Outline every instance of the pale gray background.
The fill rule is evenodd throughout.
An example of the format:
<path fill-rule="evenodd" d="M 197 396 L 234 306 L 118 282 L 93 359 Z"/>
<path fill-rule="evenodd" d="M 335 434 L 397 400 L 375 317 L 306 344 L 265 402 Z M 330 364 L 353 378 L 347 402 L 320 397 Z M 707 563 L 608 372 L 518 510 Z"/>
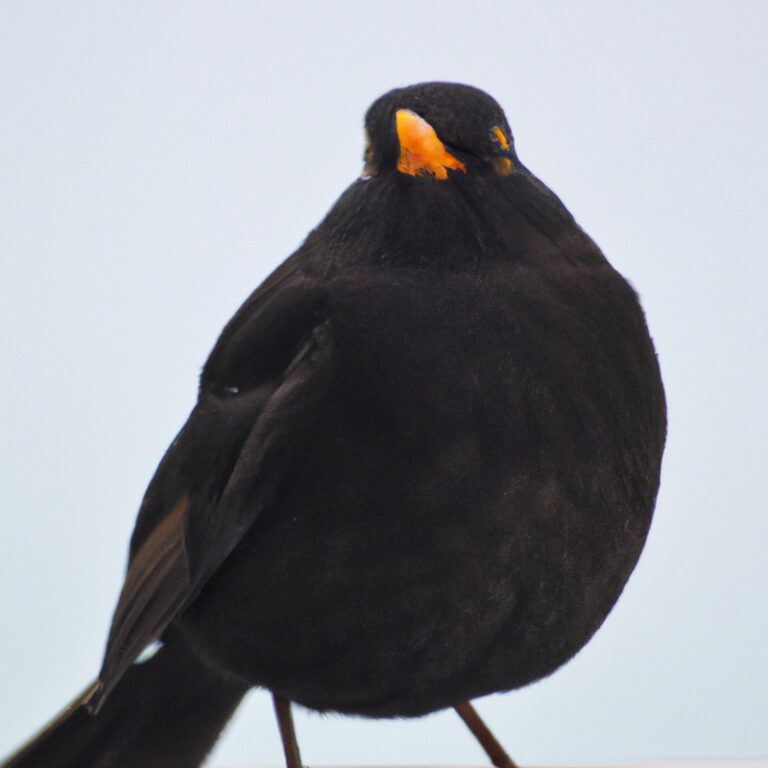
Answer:
<path fill-rule="evenodd" d="M 361 168 L 363 110 L 390 87 L 430 79 L 461 80 L 487 89 L 506 107 L 522 160 L 552 186 L 642 295 L 660 356 L 670 402 L 670 435 L 656 520 L 643 558 L 616 610 L 590 645 L 556 675 L 523 691 L 481 700 L 479 707 L 521 763 L 569 763 L 683 756 L 754 756 L 768 753 L 768 608 L 765 589 L 768 525 L 764 508 L 768 329 L 765 210 L 768 187 L 768 2 L 539 2 L 270 4 L 254 2 L 6 2 L 0 4 L 1 497 L 0 592 L 0 754 L 5 753 L 56 711 L 95 674 L 124 566 L 127 541 L 146 481 L 194 401 L 198 370 L 225 320 L 257 283 L 294 249 Z M 299 714 L 299 735 L 307 763 L 475 764 L 485 762 L 454 714 L 447 712 L 415 722 L 374 722 Z M 268 698 L 252 694 L 215 755 L 218 765 L 277 764 L 282 758 Z"/>

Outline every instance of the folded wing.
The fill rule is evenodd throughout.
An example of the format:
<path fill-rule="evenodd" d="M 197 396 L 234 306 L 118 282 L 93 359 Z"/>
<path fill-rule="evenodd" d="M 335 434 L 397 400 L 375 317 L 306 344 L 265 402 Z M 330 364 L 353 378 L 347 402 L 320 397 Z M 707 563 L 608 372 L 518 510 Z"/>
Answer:
<path fill-rule="evenodd" d="M 154 641 L 192 600 L 233 549 L 274 496 L 300 446 L 302 430 L 325 391 L 332 372 L 332 335 L 322 310 L 322 293 L 314 282 L 291 271 L 280 284 L 250 298 L 225 329 L 204 370 L 198 403 L 163 459 L 145 495 L 132 539 L 129 567 L 113 619 L 98 685 L 87 702 L 91 711 L 97 711 L 124 672 L 147 645 Z"/>

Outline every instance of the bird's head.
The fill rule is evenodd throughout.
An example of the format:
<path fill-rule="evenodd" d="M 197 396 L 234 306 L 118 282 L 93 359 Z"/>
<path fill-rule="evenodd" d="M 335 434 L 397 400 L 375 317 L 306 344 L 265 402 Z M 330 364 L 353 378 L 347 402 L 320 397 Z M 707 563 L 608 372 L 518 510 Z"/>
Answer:
<path fill-rule="evenodd" d="M 425 83 L 390 91 L 375 101 L 367 112 L 365 122 L 368 141 L 365 153 L 364 177 L 387 173 L 429 177 L 443 181 L 448 180 L 452 173 L 465 174 L 491 172 L 504 176 L 513 172 L 517 166 L 511 131 L 503 111 L 494 99 L 479 89 L 464 85 L 445 83 Z"/>

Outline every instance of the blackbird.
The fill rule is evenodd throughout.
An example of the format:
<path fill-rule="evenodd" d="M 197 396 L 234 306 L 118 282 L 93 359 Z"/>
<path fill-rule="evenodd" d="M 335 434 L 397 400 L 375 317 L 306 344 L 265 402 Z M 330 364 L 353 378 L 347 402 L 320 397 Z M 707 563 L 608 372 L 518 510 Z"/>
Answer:
<path fill-rule="evenodd" d="M 455 706 L 497 765 L 514 765 L 468 704 L 476 696 L 518 688 L 552 673 L 583 647 L 611 611 L 641 553 L 653 514 L 666 429 L 665 399 L 656 356 L 636 294 L 552 192 L 520 163 L 506 116 L 490 95 L 462 84 L 428 83 L 391 91 L 375 101 L 366 114 L 365 168 L 306 240 L 249 298 L 226 325 L 203 369 L 196 406 L 162 460 L 145 494 L 131 539 L 129 563 L 98 679 L 39 735 L 5 762 L 7 768 L 178 768 L 200 765 L 249 687 L 264 687 L 273 693 L 289 766 L 300 763 L 290 715 L 291 701 L 314 709 L 376 718 L 413 717 Z M 148 661 L 140 654 L 156 640 L 161 647 Z"/>

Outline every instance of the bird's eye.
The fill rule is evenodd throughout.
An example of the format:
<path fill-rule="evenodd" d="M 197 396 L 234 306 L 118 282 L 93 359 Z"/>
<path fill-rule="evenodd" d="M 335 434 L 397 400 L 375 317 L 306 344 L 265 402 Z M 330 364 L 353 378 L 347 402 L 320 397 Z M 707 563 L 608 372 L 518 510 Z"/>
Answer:
<path fill-rule="evenodd" d="M 510 146 L 507 136 L 501 128 L 495 125 L 491 132 L 493 136 L 498 142 L 501 147 L 502 151 L 508 151 Z"/>
<path fill-rule="evenodd" d="M 368 132 L 366 130 L 365 135 L 365 141 L 363 158 L 364 162 L 364 167 L 362 175 L 362 179 L 369 179 L 375 172 L 375 157 L 374 152 Z"/>
<path fill-rule="evenodd" d="M 492 136 L 498 144 L 500 148 L 500 152 L 491 158 L 491 164 L 498 175 L 507 176 L 511 174 L 513 169 L 513 161 L 510 155 L 510 146 L 509 141 L 505 133 L 499 126 L 495 126 L 491 131 Z"/>

